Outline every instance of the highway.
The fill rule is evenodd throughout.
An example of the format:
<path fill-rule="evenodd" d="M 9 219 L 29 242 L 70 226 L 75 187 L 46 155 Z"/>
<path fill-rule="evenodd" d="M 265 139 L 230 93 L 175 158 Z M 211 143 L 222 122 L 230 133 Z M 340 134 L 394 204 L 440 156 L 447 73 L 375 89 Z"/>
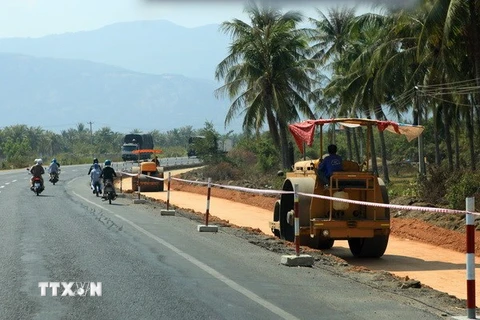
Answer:
<path fill-rule="evenodd" d="M 29 176 L 25 170 L 0 171 L 0 231 L 2 235 L 0 254 L 3 258 L 0 274 L 0 319 L 263 319 L 444 319 L 445 311 L 432 309 L 405 297 L 379 290 L 326 270 L 315 272 L 311 269 L 286 267 L 280 264 L 280 255 L 264 249 L 226 232 L 210 233 L 197 233 L 197 222 L 181 217 L 160 217 L 159 209 L 152 206 L 134 205 L 129 197 L 119 197 L 111 205 L 94 196 L 89 188 L 88 165 L 62 167 L 59 183 L 53 187 L 46 179 L 46 189 L 39 197 L 29 190 Z M 43 287 L 46 283 L 53 286 L 59 285 L 56 296 L 51 287 Z M 94 284 L 98 290 L 88 290 L 88 284 Z"/>

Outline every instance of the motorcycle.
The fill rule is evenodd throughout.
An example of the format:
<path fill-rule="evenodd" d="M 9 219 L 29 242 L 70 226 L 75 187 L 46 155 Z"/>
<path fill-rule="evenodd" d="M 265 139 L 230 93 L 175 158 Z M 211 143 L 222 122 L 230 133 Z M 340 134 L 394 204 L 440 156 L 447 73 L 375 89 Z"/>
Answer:
<path fill-rule="evenodd" d="M 91 189 L 93 190 L 93 194 L 94 192 L 98 198 L 99 194 L 102 194 L 102 191 L 100 181 L 98 181 L 94 183 L 91 183 Z"/>
<path fill-rule="evenodd" d="M 39 177 L 34 177 L 33 180 L 33 185 L 31 188 L 32 191 L 38 196 L 44 189 L 44 187 L 42 181 Z"/>
<path fill-rule="evenodd" d="M 59 178 L 59 173 L 57 172 L 53 173 L 50 173 L 50 178 L 49 180 L 54 186 L 57 181 L 58 183 Z"/>
<path fill-rule="evenodd" d="M 114 201 L 117 197 L 113 183 L 111 180 L 105 180 L 104 185 L 104 194 L 102 198 L 104 198 L 104 200 L 108 200 L 109 202 L 110 205 L 113 199 Z"/>

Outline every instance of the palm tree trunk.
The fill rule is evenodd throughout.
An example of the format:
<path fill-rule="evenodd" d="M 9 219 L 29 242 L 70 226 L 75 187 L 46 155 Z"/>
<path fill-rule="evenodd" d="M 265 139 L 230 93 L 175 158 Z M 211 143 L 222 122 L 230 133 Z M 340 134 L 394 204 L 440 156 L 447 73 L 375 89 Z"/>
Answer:
<path fill-rule="evenodd" d="M 459 136 L 460 132 L 459 131 L 459 125 L 458 121 L 455 121 L 454 126 L 454 134 L 455 158 L 455 169 L 458 170 L 460 169 L 460 155 Z"/>
<path fill-rule="evenodd" d="M 275 117 L 271 111 L 271 109 L 268 109 L 267 114 L 267 121 L 269 129 L 270 134 L 272 138 L 274 144 L 277 149 L 277 150 L 281 150 L 281 145 L 278 127 L 277 126 L 277 122 L 275 118 Z"/>
<path fill-rule="evenodd" d="M 281 124 L 279 132 L 280 133 L 281 151 L 282 167 L 287 170 L 291 169 L 293 164 L 290 163 L 289 158 L 289 153 L 288 142 L 286 125 L 282 126 Z"/>
<path fill-rule="evenodd" d="M 438 115 L 439 109 L 436 104 L 435 104 L 433 112 L 433 125 L 434 137 L 435 157 L 435 163 L 438 167 L 441 163 L 440 148 L 440 141 L 438 135 L 438 129 L 440 125 L 439 121 L 439 117 Z"/>
<path fill-rule="evenodd" d="M 474 134 L 474 127 L 473 125 L 474 109 L 472 104 L 472 108 L 467 112 L 466 117 L 466 125 L 468 141 L 470 153 L 470 169 L 473 171 L 477 170 L 476 169 L 475 153 Z"/>
<path fill-rule="evenodd" d="M 446 154 L 447 152 L 448 167 L 450 171 L 453 171 L 454 166 L 453 165 L 453 156 L 451 136 L 450 130 L 451 124 L 451 119 L 447 108 L 443 107 L 445 108 L 442 108 L 443 112 L 442 111 L 443 121 L 445 134 Z"/>

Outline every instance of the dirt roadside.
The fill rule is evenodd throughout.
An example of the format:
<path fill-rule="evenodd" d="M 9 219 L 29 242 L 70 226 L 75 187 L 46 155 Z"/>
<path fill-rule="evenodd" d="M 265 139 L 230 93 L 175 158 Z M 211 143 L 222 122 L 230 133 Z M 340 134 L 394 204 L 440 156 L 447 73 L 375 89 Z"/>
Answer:
<path fill-rule="evenodd" d="M 353 259 L 346 243 L 338 240 L 333 249 L 324 252 L 302 247 L 302 251 L 313 255 L 316 259 L 316 268 L 332 267 L 338 272 L 345 272 L 358 281 L 403 295 L 415 297 L 430 306 L 436 305 L 457 310 L 457 315 L 462 314 L 466 299 L 465 280 L 465 257 L 460 248 L 465 244 L 465 238 L 459 231 L 451 236 L 443 229 L 415 219 L 394 218 L 392 222 L 392 236 L 385 256 L 377 260 Z M 222 231 L 226 228 L 233 234 L 272 251 L 291 254 L 295 251 L 293 245 L 272 237 L 268 224 L 276 198 L 235 191 L 227 189 L 212 188 L 210 206 L 210 222 L 222 226 Z M 206 187 L 175 181 L 172 185 L 172 191 L 170 195 L 170 203 L 180 214 L 203 223 L 206 206 Z M 157 192 L 153 193 L 141 193 L 147 198 L 158 201 L 165 208 L 166 192 Z M 124 191 L 128 189 L 128 179 L 123 184 Z M 442 237 L 451 241 L 442 241 Z"/>

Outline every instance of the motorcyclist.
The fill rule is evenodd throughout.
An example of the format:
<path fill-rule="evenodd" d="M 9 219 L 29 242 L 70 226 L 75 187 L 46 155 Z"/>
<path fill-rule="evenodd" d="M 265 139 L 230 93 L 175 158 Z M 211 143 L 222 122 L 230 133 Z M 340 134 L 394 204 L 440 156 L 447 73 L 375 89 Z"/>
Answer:
<path fill-rule="evenodd" d="M 113 183 L 114 177 L 117 177 L 115 170 L 111 167 L 111 161 L 107 159 L 104 163 L 105 166 L 102 171 L 101 178 L 103 178 L 103 182 L 105 183 L 105 180 L 111 180 Z"/>
<path fill-rule="evenodd" d="M 55 158 L 53 158 L 47 170 L 48 174 L 49 173 L 51 177 L 53 175 L 51 174 L 56 174 L 58 180 L 59 169 L 60 171 L 60 166 L 58 162 L 57 162 Z M 51 181 L 53 179 L 50 177 L 49 181 Z"/>
<path fill-rule="evenodd" d="M 42 185 L 43 186 L 44 186 L 43 179 L 42 175 L 46 172 L 45 171 L 42 165 L 43 163 L 42 159 L 35 159 L 36 164 L 30 168 L 29 172 L 33 175 L 33 176 L 30 181 L 31 183 L 30 189 L 33 190 L 33 182 L 36 177 L 40 178 Z"/>
<path fill-rule="evenodd" d="M 96 191 L 94 186 L 98 183 L 99 185 L 100 183 L 102 173 L 102 169 L 101 169 L 99 164 L 98 163 L 94 163 L 93 166 L 93 168 L 90 173 L 91 181 L 91 187 L 94 194 Z M 102 193 L 101 186 L 99 191 L 100 195 Z"/>
<path fill-rule="evenodd" d="M 90 175 L 92 170 L 93 170 L 95 164 L 97 164 L 101 167 L 99 168 L 102 169 L 97 158 L 95 158 L 93 159 L 93 163 L 90 167 L 88 171 L 87 175 Z"/>
<path fill-rule="evenodd" d="M 105 167 L 103 169 L 100 177 L 103 178 L 104 188 L 106 184 L 106 180 L 110 180 L 112 183 L 113 184 L 114 177 L 117 177 L 115 170 L 111 167 L 111 161 L 107 159 L 104 163 Z"/>
<path fill-rule="evenodd" d="M 54 161 L 57 165 L 59 169 L 60 167 L 60 163 L 55 159 L 57 158 L 53 158 L 52 161 L 53 163 Z"/>

